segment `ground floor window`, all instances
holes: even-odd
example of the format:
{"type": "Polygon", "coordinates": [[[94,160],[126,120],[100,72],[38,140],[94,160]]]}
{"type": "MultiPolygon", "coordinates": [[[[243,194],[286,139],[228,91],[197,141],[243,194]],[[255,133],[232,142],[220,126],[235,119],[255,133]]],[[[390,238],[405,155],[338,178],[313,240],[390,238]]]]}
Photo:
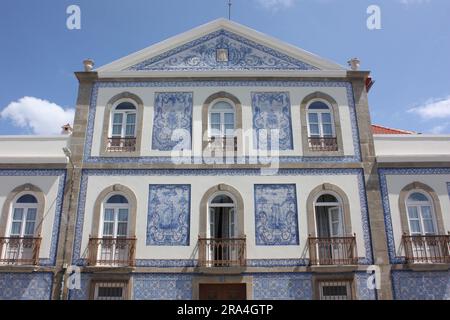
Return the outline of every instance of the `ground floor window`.
{"type": "Polygon", "coordinates": [[[94,292],[94,300],[124,300],[128,299],[128,292],[127,288],[128,286],[127,282],[94,282],[93,288],[94,292]]]}
{"type": "Polygon", "coordinates": [[[352,281],[320,281],[318,286],[319,290],[319,300],[352,300],[352,281]]]}

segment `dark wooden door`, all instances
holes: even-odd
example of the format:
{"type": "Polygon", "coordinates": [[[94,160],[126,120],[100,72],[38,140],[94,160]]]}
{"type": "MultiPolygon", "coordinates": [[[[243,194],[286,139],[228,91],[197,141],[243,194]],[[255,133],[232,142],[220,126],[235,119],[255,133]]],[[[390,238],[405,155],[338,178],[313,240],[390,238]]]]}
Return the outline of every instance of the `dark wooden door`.
{"type": "Polygon", "coordinates": [[[242,284],[199,284],[199,296],[200,300],[246,300],[246,283],[242,284]]]}

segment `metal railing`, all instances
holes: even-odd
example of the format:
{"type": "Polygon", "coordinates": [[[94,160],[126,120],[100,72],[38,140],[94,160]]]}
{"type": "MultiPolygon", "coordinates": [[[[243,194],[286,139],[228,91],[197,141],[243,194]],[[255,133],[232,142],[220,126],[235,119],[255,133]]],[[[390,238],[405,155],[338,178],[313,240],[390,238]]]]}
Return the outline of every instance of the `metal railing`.
{"type": "Polygon", "coordinates": [[[246,238],[199,238],[198,242],[199,248],[199,266],[204,267],[222,267],[245,266],[246,262],[246,238]]]}
{"type": "Polygon", "coordinates": [[[309,142],[309,146],[310,150],[315,151],[338,151],[338,147],[337,138],[333,137],[309,137],[308,140],[309,142]]]}
{"type": "Polygon", "coordinates": [[[219,149],[225,151],[237,151],[237,137],[210,137],[208,141],[208,147],[211,149],[219,149]]]}
{"type": "Polygon", "coordinates": [[[402,244],[405,252],[406,263],[450,263],[450,235],[414,235],[410,236],[405,234],[402,239],[402,244]]]}
{"type": "Polygon", "coordinates": [[[309,246],[310,260],[311,265],[356,265],[358,261],[356,243],[356,236],[351,237],[309,237],[308,242],[309,246]]]}
{"type": "Polygon", "coordinates": [[[13,265],[39,265],[39,252],[41,241],[41,237],[0,237],[0,264],[13,265]]]}
{"type": "Polygon", "coordinates": [[[135,252],[136,238],[110,238],[106,237],[102,238],[91,238],[89,239],[88,250],[88,266],[128,266],[132,267],[135,266],[135,252]]]}
{"type": "Polygon", "coordinates": [[[108,141],[107,152],[132,152],[136,151],[136,138],[134,137],[128,137],[124,138],[118,137],[111,137],[113,138],[108,138],[108,141]]]}

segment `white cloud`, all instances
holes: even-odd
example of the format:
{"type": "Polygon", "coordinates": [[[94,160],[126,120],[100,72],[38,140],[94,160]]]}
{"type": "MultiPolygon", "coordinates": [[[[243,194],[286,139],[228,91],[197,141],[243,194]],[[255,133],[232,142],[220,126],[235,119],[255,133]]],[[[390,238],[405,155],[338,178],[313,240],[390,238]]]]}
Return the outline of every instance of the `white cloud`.
{"type": "Polygon", "coordinates": [[[278,11],[280,9],[284,9],[293,6],[296,1],[297,0],[255,0],[256,2],[264,8],[268,10],[274,11],[278,11]]]}
{"type": "Polygon", "coordinates": [[[424,104],[410,109],[408,112],[416,113],[425,120],[450,118],[450,96],[443,99],[430,99],[424,104]]]}
{"type": "Polygon", "coordinates": [[[73,124],[75,109],[66,109],[54,103],[34,97],[24,97],[16,101],[12,102],[0,112],[0,117],[11,121],[14,126],[30,130],[33,134],[46,135],[60,134],[62,125],[69,123],[73,124]]]}
{"type": "Polygon", "coordinates": [[[442,134],[449,133],[450,129],[450,123],[445,123],[441,125],[438,125],[434,127],[430,130],[430,133],[435,134],[442,134]]]}

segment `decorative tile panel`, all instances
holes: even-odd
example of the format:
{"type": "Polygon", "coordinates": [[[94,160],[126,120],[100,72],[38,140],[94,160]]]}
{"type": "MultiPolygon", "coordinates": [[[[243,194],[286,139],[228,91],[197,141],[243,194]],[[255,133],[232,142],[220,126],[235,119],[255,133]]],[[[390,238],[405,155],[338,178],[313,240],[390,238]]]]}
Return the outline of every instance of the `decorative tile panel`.
{"type": "Polygon", "coordinates": [[[293,146],[290,105],[289,92],[252,92],[252,100],[254,148],[258,150],[292,150],[293,146]]]}
{"type": "Polygon", "coordinates": [[[147,232],[147,245],[189,246],[190,212],[190,207],[191,185],[150,185],[149,192],[149,202],[147,232]]]}
{"type": "Polygon", "coordinates": [[[253,274],[253,300],[313,300],[312,279],[312,275],[309,273],[296,274],[292,273],[260,273],[256,274],[253,274]]]}
{"type": "Polygon", "coordinates": [[[264,185],[260,184],[254,186],[255,215],[256,245],[299,245],[296,187],[295,185],[272,184],[264,185]]]}
{"type": "MultiPolygon", "coordinates": [[[[89,176],[133,176],[137,177],[160,176],[177,176],[181,177],[198,176],[233,176],[250,177],[260,175],[260,169],[168,169],[119,169],[115,170],[103,169],[84,169],[82,172],[79,201],[77,212],[73,253],[73,264],[81,265],[85,265],[86,261],[86,248],[81,248],[82,235],[85,211],[86,195],[89,176]]],[[[303,176],[318,176],[353,175],[358,177],[358,187],[361,209],[361,217],[364,240],[365,257],[360,257],[359,264],[373,264],[367,204],[364,185],[364,179],[362,169],[280,169],[274,177],[281,176],[290,176],[294,177],[303,176]]],[[[144,267],[178,267],[197,266],[197,260],[172,259],[170,260],[142,259],[136,259],[136,265],[144,267]]],[[[256,259],[247,261],[251,265],[257,267],[303,266],[308,265],[308,259],[270,259],[260,260],[256,259]]]]}
{"type": "Polygon", "coordinates": [[[385,225],[387,236],[388,251],[391,264],[402,264],[406,262],[404,257],[398,256],[397,255],[393,229],[391,211],[391,207],[389,199],[389,193],[387,181],[387,176],[398,175],[416,176],[423,175],[446,175],[450,174],[450,168],[402,168],[398,169],[379,169],[378,172],[379,176],[382,199],[383,208],[384,214],[385,225]]]}
{"type": "Polygon", "coordinates": [[[87,273],[81,273],[80,276],[81,277],[80,282],[80,289],[77,289],[69,290],[69,300],[89,300],[90,298],[90,286],[91,274],[87,273]]]}
{"type": "Polygon", "coordinates": [[[53,273],[0,273],[0,300],[51,300],[53,277],[53,273]]]}
{"type": "Polygon", "coordinates": [[[152,58],[139,63],[128,68],[126,70],[139,71],[195,71],[218,70],[318,70],[318,68],[265,46],[226,30],[222,29],[211,33],[152,58]],[[218,59],[218,49],[225,53],[226,59],[218,59]]]}
{"type": "Polygon", "coordinates": [[[392,271],[392,281],[394,293],[394,300],[450,300],[450,271],[423,272],[403,271],[392,271]]]}
{"type": "Polygon", "coordinates": [[[51,242],[50,249],[49,258],[43,258],[39,259],[39,265],[44,266],[51,266],[55,265],[57,250],[58,240],[60,228],[60,223],[62,211],[62,205],[63,201],[66,177],[66,170],[33,170],[35,169],[27,170],[16,170],[2,169],[0,172],[0,177],[5,176],[52,176],[59,177],[58,189],[56,199],[54,199],[54,206],[55,210],[54,215],[54,221],[52,230],[51,235],[51,242]]]}
{"type": "Polygon", "coordinates": [[[368,273],[362,272],[356,272],[354,277],[356,292],[356,299],[359,300],[376,300],[376,290],[372,290],[368,288],[367,284],[367,280],[370,275],[368,273]]]}
{"type": "MultiPolygon", "coordinates": [[[[238,80],[234,81],[224,80],[211,81],[207,80],[202,80],[188,81],[177,80],[173,81],[164,81],[118,82],[98,81],[94,84],[91,95],[89,110],[86,140],[84,151],[84,163],[108,163],[112,164],[121,163],[150,163],[155,164],[168,163],[172,163],[173,159],[169,156],[118,157],[107,157],[91,156],[94,130],[95,117],[99,88],[122,88],[125,90],[128,88],[145,88],[150,87],[154,88],[215,87],[222,89],[226,87],[261,87],[300,88],[304,87],[323,88],[337,88],[341,87],[346,88],[351,120],[353,143],[355,154],[354,156],[311,157],[307,156],[283,156],[279,157],[279,163],[313,163],[317,162],[328,163],[352,163],[361,161],[358,126],[356,118],[356,108],[353,93],[353,89],[351,83],[346,81],[296,81],[292,80],[280,81],[248,81],[238,80]]],[[[253,157],[238,157],[235,163],[240,164],[252,164],[257,163],[258,159],[253,157]]],[[[189,159],[191,164],[202,164],[215,159],[213,158],[192,157],[189,159]]]]}
{"type": "Polygon", "coordinates": [[[190,150],[192,143],[192,120],[193,92],[166,92],[164,93],[155,93],[155,98],[152,143],[152,149],[161,151],[184,150],[190,150]]]}
{"type": "Polygon", "coordinates": [[[133,275],[133,298],[136,300],[192,300],[192,282],[193,276],[186,274],[150,274],[138,273],[133,275]]]}

